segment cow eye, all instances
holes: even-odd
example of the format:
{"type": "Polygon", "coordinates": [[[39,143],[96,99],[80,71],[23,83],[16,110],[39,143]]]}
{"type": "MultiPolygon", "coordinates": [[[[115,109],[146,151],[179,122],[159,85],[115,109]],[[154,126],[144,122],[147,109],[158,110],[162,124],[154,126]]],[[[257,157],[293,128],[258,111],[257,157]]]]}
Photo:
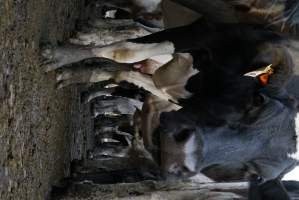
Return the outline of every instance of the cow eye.
{"type": "Polygon", "coordinates": [[[260,105],[264,104],[265,100],[266,102],[265,96],[264,96],[260,94],[258,94],[254,99],[254,105],[257,106],[262,106],[260,105]]]}
{"type": "Polygon", "coordinates": [[[177,143],[178,141],[178,143],[187,141],[193,133],[195,131],[192,129],[184,129],[182,130],[178,133],[174,135],[174,138],[177,143]]]}

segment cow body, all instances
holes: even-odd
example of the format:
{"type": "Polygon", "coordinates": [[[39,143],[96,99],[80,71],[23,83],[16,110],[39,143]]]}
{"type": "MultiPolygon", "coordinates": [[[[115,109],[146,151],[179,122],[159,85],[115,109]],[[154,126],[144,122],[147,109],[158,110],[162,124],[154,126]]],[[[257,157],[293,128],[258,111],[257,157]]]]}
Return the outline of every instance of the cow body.
{"type": "Polygon", "coordinates": [[[129,66],[120,65],[116,68],[110,66],[105,68],[104,66],[91,68],[89,72],[83,68],[77,71],[70,69],[62,72],[57,78],[63,86],[78,82],[97,82],[112,79],[117,82],[126,81],[133,83],[149,91],[160,98],[178,103],[191,113],[195,113],[196,120],[207,125],[225,125],[227,121],[239,121],[250,111],[254,109],[262,109],[261,105],[255,106],[255,99],[259,98],[258,93],[260,86],[254,78],[244,76],[244,74],[261,67],[271,64],[275,72],[271,77],[267,86],[262,88],[267,95],[280,99],[284,92],[284,87],[291,76],[293,66],[292,59],[283,45],[279,43],[281,38],[269,31],[245,25],[215,24],[199,20],[191,25],[167,30],[139,38],[113,44],[108,46],[77,49],[71,48],[58,48],[51,55],[56,62],[48,65],[48,70],[52,70],[63,65],[94,56],[108,58],[123,63],[135,63],[154,56],[184,52],[190,52],[191,56],[177,54],[174,59],[154,71],[152,76],[131,70],[129,66]],[[175,73],[174,78],[168,76],[175,73]]]}
{"type": "MultiPolygon", "coordinates": [[[[273,82],[269,85],[275,90],[284,85],[284,83],[292,73],[292,61],[291,57],[284,48],[278,45],[269,45],[272,41],[277,39],[275,35],[269,32],[248,27],[220,24],[220,25],[205,23],[200,21],[189,26],[171,29],[160,32],[147,36],[123,42],[119,42],[105,47],[80,48],[65,47],[57,48],[52,52],[49,50],[44,53],[45,56],[54,60],[54,62],[47,65],[47,70],[53,70],[66,64],[76,62],[91,57],[102,57],[114,60],[123,63],[135,63],[154,56],[159,55],[172,54],[176,52],[191,52],[194,61],[191,67],[195,70],[203,72],[192,75],[185,84],[185,89],[192,93],[198,93],[203,88],[200,77],[203,74],[209,74],[213,73],[213,76],[207,75],[203,76],[209,77],[208,84],[215,85],[215,82],[222,81],[226,79],[234,79],[241,82],[250,82],[248,78],[242,78],[243,74],[253,70],[267,65],[272,64],[276,72],[272,77],[273,82]],[[192,38],[193,33],[198,37],[192,38]],[[227,52],[226,49],[233,49],[227,52]],[[276,83],[275,87],[272,83],[276,83]]],[[[106,80],[114,76],[102,69],[98,68],[97,70],[101,75],[94,73],[92,77],[86,77],[86,75],[78,76],[76,79],[67,73],[58,76],[58,80],[65,83],[69,82],[71,83],[88,81],[95,82],[106,80]],[[102,76],[106,73],[106,77],[102,76]]],[[[177,102],[179,99],[164,91],[159,91],[153,92],[153,88],[157,89],[154,83],[142,74],[138,74],[137,77],[143,77],[142,80],[151,82],[152,88],[146,88],[145,84],[139,83],[135,83],[163,99],[177,102]]],[[[125,72],[127,80],[131,75],[135,77],[136,73],[130,72],[125,72]]],[[[176,71],[179,65],[173,64],[171,68],[173,68],[173,73],[176,71]]],[[[122,77],[118,81],[124,81],[122,77]]],[[[116,80],[117,78],[111,78],[116,80]]]]}
{"type": "Polygon", "coordinates": [[[158,161],[165,172],[185,176],[196,173],[201,172],[216,180],[250,180],[254,177],[266,181],[282,176],[298,163],[296,134],[299,132],[296,124],[297,114],[296,102],[291,100],[285,90],[285,86],[292,75],[293,64],[292,59],[282,38],[269,30],[263,28],[241,24],[211,23],[201,19],[190,25],[166,30],[143,37],[116,43],[102,47],[98,46],[77,48],[69,47],[62,47],[44,52],[44,56],[54,61],[46,66],[48,71],[54,70],[70,63],[74,63],[92,57],[98,57],[117,61],[113,65],[105,66],[100,63],[84,68],[84,62],[79,64],[77,70],[71,66],[68,70],[63,70],[57,77],[61,87],[74,83],[98,82],[112,79],[117,83],[127,81],[145,89],[155,96],[161,104],[155,104],[148,102],[144,107],[142,126],[145,143],[150,151],[158,147],[160,152],[160,157],[158,161]],[[270,77],[268,84],[261,86],[256,78],[243,75],[247,73],[271,64],[274,72],[270,77]],[[161,63],[151,70],[142,71],[142,62],[155,56],[170,54],[174,57],[170,61],[161,63]],[[153,141],[157,135],[159,142],[156,146],[153,141]]]}

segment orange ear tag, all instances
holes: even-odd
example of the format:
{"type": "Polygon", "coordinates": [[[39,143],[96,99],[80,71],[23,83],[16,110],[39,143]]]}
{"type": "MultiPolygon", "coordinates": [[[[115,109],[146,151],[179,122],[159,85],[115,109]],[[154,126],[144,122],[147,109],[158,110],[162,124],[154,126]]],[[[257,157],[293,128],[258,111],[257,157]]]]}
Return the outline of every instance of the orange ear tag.
{"type": "Polygon", "coordinates": [[[258,78],[259,82],[262,86],[266,86],[268,84],[269,80],[269,78],[270,74],[266,73],[265,74],[261,74],[258,78]]]}
{"type": "Polygon", "coordinates": [[[251,72],[246,73],[244,76],[247,76],[254,77],[258,78],[259,82],[262,86],[266,86],[268,84],[270,76],[271,75],[275,72],[274,71],[272,67],[272,64],[271,64],[267,66],[256,70],[251,72]]]}

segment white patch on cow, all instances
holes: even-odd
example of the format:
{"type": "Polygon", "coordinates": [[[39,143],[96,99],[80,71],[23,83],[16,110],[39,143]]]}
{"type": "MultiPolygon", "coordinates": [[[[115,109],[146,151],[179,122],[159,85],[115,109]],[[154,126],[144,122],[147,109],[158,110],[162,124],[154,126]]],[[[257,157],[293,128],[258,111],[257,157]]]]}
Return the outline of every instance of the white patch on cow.
{"type": "Polygon", "coordinates": [[[299,113],[297,113],[295,119],[295,130],[297,138],[295,139],[297,140],[296,143],[296,152],[288,156],[299,161],[299,113]]]}
{"type": "Polygon", "coordinates": [[[208,177],[201,173],[200,173],[196,174],[196,175],[189,178],[192,182],[201,183],[212,183],[216,181],[214,181],[208,177]]]}
{"type": "Polygon", "coordinates": [[[195,136],[194,134],[188,139],[187,143],[184,146],[184,152],[186,156],[185,157],[185,162],[184,160],[185,165],[189,170],[193,172],[196,171],[196,153],[197,145],[195,136]]]}
{"type": "Polygon", "coordinates": [[[193,68],[193,57],[188,53],[177,53],[173,55],[174,57],[171,61],[166,64],[156,71],[153,77],[153,78],[155,85],[165,93],[170,95],[171,96],[175,99],[188,98],[193,95],[188,91],[185,88],[190,77],[198,73],[199,72],[197,69],[193,68]]]}
{"type": "MultiPolygon", "coordinates": [[[[115,77],[114,78],[115,82],[120,83],[118,82],[125,81],[126,81],[144,89],[148,91],[154,95],[162,99],[167,101],[170,100],[174,102],[176,102],[176,99],[173,99],[173,97],[166,93],[156,87],[152,80],[151,76],[146,75],[138,72],[132,71],[125,71],[118,73],[119,74],[115,77]]],[[[181,107],[182,106],[177,106],[177,109],[180,109],[181,107]]]]}
{"type": "Polygon", "coordinates": [[[150,59],[155,60],[155,61],[160,63],[163,64],[164,64],[172,60],[173,58],[174,57],[170,54],[165,54],[167,55],[160,55],[151,57],[150,59]]]}
{"type": "Polygon", "coordinates": [[[299,166],[296,167],[291,171],[284,176],[282,180],[294,180],[299,181],[299,166]]]}
{"type": "Polygon", "coordinates": [[[132,63],[139,62],[154,56],[161,55],[173,54],[175,50],[174,45],[172,42],[166,41],[159,43],[151,43],[147,44],[128,42],[124,41],[126,42],[119,42],[103,47],[96,47],[92,49],[91,50],[93,54],[97,57],[102,57],[114,60],[115,61],[123,63],[132,63]]]}
{"type": "Polygon", "coordinates": [[[110,10],[106,12],[104,18],[113,18],[114,19],[116,15],[117,11],[118,10],[110,10]]]}

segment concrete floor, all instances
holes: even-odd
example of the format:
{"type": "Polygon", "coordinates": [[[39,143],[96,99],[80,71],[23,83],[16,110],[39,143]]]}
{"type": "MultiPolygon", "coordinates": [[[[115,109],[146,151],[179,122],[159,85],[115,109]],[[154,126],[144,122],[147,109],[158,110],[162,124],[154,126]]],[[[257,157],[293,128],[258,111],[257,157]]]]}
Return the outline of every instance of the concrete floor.
{"type": "Polygon", "coordinates": [[[48,42],[55,44],[68,38],[84,8],[84,0],[53,0],[49,1],[39,0],[6,0],[0,2],[0,111],[0,200],[11,199],[15,200],[20,199],[25,200],[46,199],[51,189],[51,185],[56,184],[58,180],[68,174],[69,164],[71,156],[70,147],[72,143],[72,134],[74,130],[80,131],[78,120],[80,121],[78,92],[75,87],[67,88],[59,91],[55,89],[54,74],[45,74],[41,66],[40,53],[41,42],[48,42]]]}

